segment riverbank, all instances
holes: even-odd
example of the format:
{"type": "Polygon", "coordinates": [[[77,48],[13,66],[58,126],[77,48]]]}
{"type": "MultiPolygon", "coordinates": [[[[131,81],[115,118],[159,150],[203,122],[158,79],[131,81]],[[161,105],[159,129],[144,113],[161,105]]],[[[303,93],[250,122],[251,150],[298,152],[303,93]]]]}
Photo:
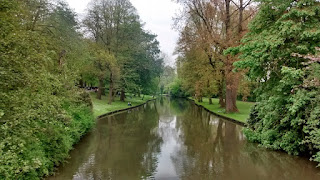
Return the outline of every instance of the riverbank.
{"type": "Polygon", "coordinates": [[[46,180],[60,180],[76,178],[81,179],[89,179],[93,177],[99,177],[99,179],[140,179],[165,178],[172,179],[188,177],[192,179],[208,179],[208,177],[230,179],[271,179],[275,177],[279,179],[306,180],[318,180],[320,175],[314,164],[307,159],[261,148],[256,143],[249,143],[243,134],[241,127],[222,118],[214,118],[203,108],[197,108],[195,104],[179,98],[163,98],[157,103],[148,103],[137,109],[112,115],[112,118],[99,119],[94,130],[80,142],[70,154],[70,158],[64,166],[60,166],[56,174],[46,180]],[[169,171],[167,167],[173,167],[169,171]]]}
{"type": "Polygon", "coordinates": [[[112,102],[112,105],[108,104],[108,97],[106,96],[102,96],[102,99],[100,100],[96,98],[96,94],[93,92],[91,92],[90,95],[93,105],[93,109],[94,117],[96,117],[96,118],[102,115],[117,111],[125,109],[132,107],[135,107],[143,104],[150,100],[154,99],[152,96],[148,95],[141,95],[141,97],[127,96],[127,99],[126,97],[125,102],[120,101],[119,98],[115,98],[115,102],[112,102]],[[128,102],[132,102],[131,103],[132,106],[128,106],[128,102]],[[143,96],[143,100],[142,98],[143,96]]]}
{"type": "Polygon", "coordinates": [[[239,113],[225,113],[225,109],[224,108],[220,108],[219,101],[219,99],[213,98],[212,99],[212,103],[214,104],[209,104],[209,98],[203,98],[203,102],[199,102],[193,99],[194,98],[190,98],[188,99],[192,100],[198,105],[203,107],[209,111],[214,113],[220,116],[240,123],[241,124],[246,124],[247,119],[249,118],[250,111],[251,107],[255,104],[253,102],[249,102],[237,101],[237,106],[239,110],[239,113]]]}

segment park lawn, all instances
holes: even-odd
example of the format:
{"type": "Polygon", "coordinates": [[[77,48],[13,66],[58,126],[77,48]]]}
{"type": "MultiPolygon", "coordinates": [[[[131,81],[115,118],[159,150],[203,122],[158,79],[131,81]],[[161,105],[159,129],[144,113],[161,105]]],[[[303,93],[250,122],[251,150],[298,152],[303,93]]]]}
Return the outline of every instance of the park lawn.
{"type": "MultiPolygon", "coordinates": [[[[255,104],[253,102],[249,102],[237,101],[237,106],[239,110],[239,113],[228,113],[230,114],[225,113],[225,109],[224,108],[220,108],[219,101],[219,99],[213,98],[212,99],[213,104],[210,105],[209,103],[209,99],[207,98],[203,98],[203,102],[198,102],[195,100],[195,103],[203,106],[209,110],[220,115],[245,123],[246,123],[249,116],[251,107],[255,104]]],[[[193,99],[194,101],[193,97],[189,99],[193,99]]]]}
{"type": "Polygon", "coordinates": [[[129,95],[127,95],[125,102],[121,102],[117,96],[114,103],[113,101],[111,105],[108,104],[108,97],[106,96],[102,96],[102,100],[97,99],[96,97],[96,93],[92,92],[90,92],[90,96],[93,104],[93,112],[95,117],[114,111],[124,109],[129,107],[127,102],[131,102],[132,106],[135,106],[140,105],[144,103],[149,100],[153,99],[152,96],[148,95],[144,95],[144,99],[142,100],[143,95],[142,94],[140,98],[138,97],[132,97],[131,99],[129,95]]]}

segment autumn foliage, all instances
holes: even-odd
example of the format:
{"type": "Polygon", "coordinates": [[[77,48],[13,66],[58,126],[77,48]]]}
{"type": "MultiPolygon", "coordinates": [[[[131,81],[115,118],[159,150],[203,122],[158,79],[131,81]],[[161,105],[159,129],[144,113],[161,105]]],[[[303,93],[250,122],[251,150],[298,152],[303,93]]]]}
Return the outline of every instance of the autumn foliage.
{"type": "Polygon", "coordinates": [[[250,6],[251,1],[245,2],[241,0],[237,2],[229,0],[179,0],[178,2],[183,5],[184,9],[183,13],[177,18],[176,27],[180,32],[180,36],[177,51],[181,57],[177,67],[181,69],[181,78],[188,77],[196,77],[194,81],[185,80],[186,84],[193,84],[193,88],[190,85],[185,87],[194,89],[193,92],[199,100],[203,96],[211,97],[216,94],[220,100],[220,106],[226,108],[226,112],[237,112],[236,100],[238,95],[239,84],[242,78],[243,73],[233,71],[234,68],[233,63],[239,60],[236,56],[224,55],[224,51],[230,47],[239,45],[240,40],[247,31],[247,25],[253,16],[255,12],[254,8],[250,6]]]}

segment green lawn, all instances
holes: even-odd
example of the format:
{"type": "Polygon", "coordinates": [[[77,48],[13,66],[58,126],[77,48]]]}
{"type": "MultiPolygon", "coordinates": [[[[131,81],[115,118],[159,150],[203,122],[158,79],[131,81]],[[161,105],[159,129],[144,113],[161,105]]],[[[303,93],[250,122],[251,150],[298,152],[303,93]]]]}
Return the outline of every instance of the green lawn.
{"type": "MultiPolygon", "coordinates": [[[[246,121],[249,116],[250,111],[251,107],[255,104],[253,102],[249,102],[237,101],[237,106],[239,110],[239,113],[231,113],[227,114],[225,113],[225,109],[221,108],[220,107],[219,103],[219,99],[212,98],[212,100],[213,104],[209,105],[209,99],[207,98],[203,98],[203,102],[199,103],[200,102],[195,101],[196,103],[203,106],[209,110],[220,115],[231,118],[238,121],[246,123],[246,121]]],[[[191,97],[190,99],[192,99],[191,97]]]]}
{"type": "Polygon", "coordinates": [[[122,109],[128,108],[128,102],[131,102],[132,106],[136,106],[142,104],[151,99],[153,99],[152,96],[146,95],[145,95],[143,101],[142,99],[143,95],[142,94],[140,98],[137,97],[135,97],[129,98],[131,97],[127,95],[125,102],[121,102],[118,97],[115,98],[115,102],[113,102],[110,106],[108,103],[108,99],[106,96],[102,96],[102,100],[98,100],[96,97],[96,94],[93,92],[91,92],[90,95],[93,105],[93,112],[95,117],[114,111],[122,109]]]}

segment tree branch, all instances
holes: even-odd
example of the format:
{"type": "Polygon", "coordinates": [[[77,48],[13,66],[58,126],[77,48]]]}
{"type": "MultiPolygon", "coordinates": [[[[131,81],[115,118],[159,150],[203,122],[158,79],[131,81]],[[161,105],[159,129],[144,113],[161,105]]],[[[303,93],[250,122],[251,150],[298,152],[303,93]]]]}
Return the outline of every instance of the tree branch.
{"type": "Polygon", "coordinates": [[[251,0],[250,0],[246,3],[244,4],[247,4],[243,7],[244,9],[249,5],[251,5],[249,4],[253,1],[251,0]]]}
{"type": "Polygon", "coordinates": [[[232,0],[230,1],[238,8],[236,9],[240,9],[240,7],[232,0]]]}

